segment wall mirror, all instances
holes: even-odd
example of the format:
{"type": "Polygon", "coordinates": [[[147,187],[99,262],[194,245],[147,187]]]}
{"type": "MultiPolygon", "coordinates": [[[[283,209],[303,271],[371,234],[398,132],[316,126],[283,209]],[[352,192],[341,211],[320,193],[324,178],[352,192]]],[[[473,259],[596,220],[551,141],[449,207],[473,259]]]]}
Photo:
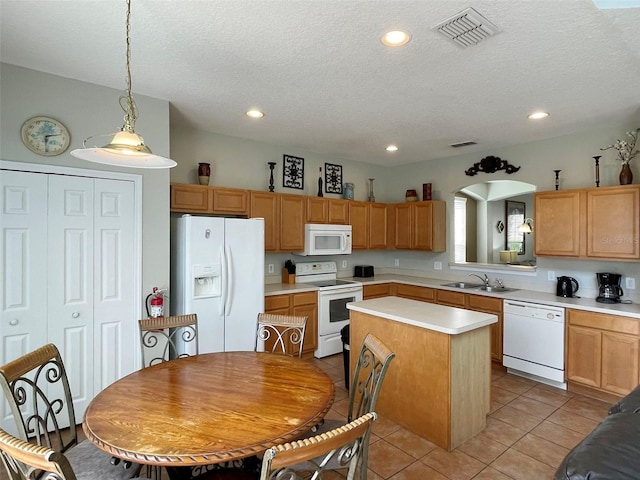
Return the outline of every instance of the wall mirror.
{"type": "Polygon", "coordinates": [[[505,214],[506,218],[505,227],[506,225],[506,241],[505,250],[512,251],[516,251],[518,255],[525,255],[525,234],[519,231],[519,227],[523,224],[526,217],[526,204],[522,202],[506,200],[505,202],[506,208],[505,214]]]}
{"type": "Polygon", "coordinates": [[[453,192],[454,202],[454,219],[452,223],[454,243],[454,257],[450,260],[455,264],[465,265],[474,264],[500,264],[508,268],[512,266],[519,268],[536,265],[536,260],[533,254],[533,241],[535,233],[527,235],[517,231],[519,227],[527,217],[533,217],[533,193],[536,189],[536,185],[512,180],[493,180],[474,184],[462,187],[453,192]],[[504,256],[505,252],[517,248],[517,253],[504,256]]]}

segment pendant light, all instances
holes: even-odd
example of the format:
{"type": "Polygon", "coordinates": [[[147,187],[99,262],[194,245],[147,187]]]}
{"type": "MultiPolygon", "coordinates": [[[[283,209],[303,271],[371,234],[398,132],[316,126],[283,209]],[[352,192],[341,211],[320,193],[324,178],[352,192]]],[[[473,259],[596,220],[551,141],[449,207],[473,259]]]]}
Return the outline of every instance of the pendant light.
{"type": "Polygon", "coordinates": [[[126,94],[119,97],[119,103],[125,113],[124,118],[124,124],[120,132],[98,136],[103,137],[112,137],[111,142],[102,147],[86,147],[87,141],[97,136],[91,136],[84,140],[82,149],[75,149],[69,153],[73,156],[87,161],[115,166],[138,168],[152,168],[156,169],[171,168],[177,165],[175,161],[152,153],[150,148],[145,144],[142,136],[135,133],[135,123],[138,116],[138,111],[131,92],[131,82],[130,59],[131,54],[130,41],[130,19],[131,9],[130,0],[127,0],[126,31],[126,94]]]}

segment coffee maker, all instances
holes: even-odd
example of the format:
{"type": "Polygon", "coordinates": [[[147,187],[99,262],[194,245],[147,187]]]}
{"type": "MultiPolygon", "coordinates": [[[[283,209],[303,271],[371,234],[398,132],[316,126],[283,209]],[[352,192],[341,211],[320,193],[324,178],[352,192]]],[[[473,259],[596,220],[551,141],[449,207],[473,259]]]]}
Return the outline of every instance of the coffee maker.
{"type": "Polygon", "coordinates": [[[623,292],[622,288],[620,287],[621,279],[621,275],[613,273],[596,273],[599,286],[598,296],[595,301],[602,303],[620,303],[623,292]]]}

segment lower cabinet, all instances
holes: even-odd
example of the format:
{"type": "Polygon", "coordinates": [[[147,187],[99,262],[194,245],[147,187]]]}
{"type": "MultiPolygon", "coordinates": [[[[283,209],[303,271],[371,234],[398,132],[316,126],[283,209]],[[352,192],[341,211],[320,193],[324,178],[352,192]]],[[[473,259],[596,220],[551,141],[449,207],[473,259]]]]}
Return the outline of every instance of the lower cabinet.
{"type": "Polygon", "coordinates": [[[393,284],[389,283],[382,284],[372,284],[363,286],[363,299],[365,300],[382,297],[394,295],[393,290],[393,284]]]}
{"type": "Polygon", "coordinates": [[[304,316],[308,317],[303,345],[303,354],[312,354],[317,348],[318,335],[317,328],[317,316],[318,312],[317,299],[317,292],[307,292],[281,295],[265,296],[265,312],[274,314],[304,316]]]}
{"type": "Polygon", "coordinates": [[[603,392],[618,395],[625,395],[639,384],[640,321],[634,319],[620,316],[568,309],[567,314],[568,323],[567,332],[567,380],[576,384],[593,388],[603,392]]]}

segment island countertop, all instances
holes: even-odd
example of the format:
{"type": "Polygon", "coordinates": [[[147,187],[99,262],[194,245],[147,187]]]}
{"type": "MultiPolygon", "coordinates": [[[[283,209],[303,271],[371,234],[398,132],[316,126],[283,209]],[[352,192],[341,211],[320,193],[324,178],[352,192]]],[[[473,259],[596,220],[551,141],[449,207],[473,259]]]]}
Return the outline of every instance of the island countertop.
{"type": "Polygon", "coordinates": [[[498,317],[493,314],[471,311],[459,308],[428,303],[399,297],[390,296],[355,302],[347,304],[347,309],[392,320],[422,328],[447,334],[455,335],[477,329],[498,322],[498,317]]]}

